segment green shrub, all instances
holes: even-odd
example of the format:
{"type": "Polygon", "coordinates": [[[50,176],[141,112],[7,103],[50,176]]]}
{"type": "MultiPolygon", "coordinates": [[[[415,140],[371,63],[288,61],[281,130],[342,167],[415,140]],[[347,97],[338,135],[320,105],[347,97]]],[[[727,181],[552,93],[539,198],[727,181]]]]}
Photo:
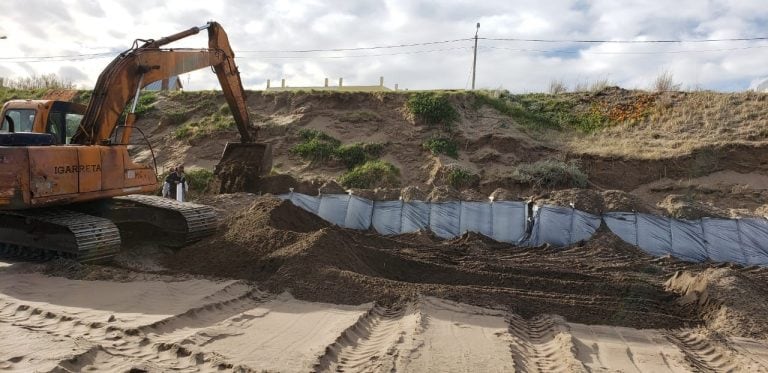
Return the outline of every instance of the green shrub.
{"type": "Polygon", "coordinates": [[[380,155],[383,149],[383,144],[378,144],[356,143],[357,144],[345,145],[341,145],[335,149],[334,156],[345,164],[347,168],[351,169],[368,161],[374,159],[380,155]]]}
{"type": "Polygon", "coordinates": [[[588,176],[580,169],[578,161],[574,160],[567,162],[555,160],[542,160],[532,163],[526,163],[518,165],[512,175],[513,179],[519,182],[532,185],[537,188],[576,187],[586,187],[588,182],[588,176]]]}
{"type": "Polygon", "coordinates": [[[229,117],[222,116],[215,112],[212,116],[205,117],[198,121],[188,122],[181,125],[174,132],[174,136],[178,139],[193,139],[205,136],[215,132],[225,131],[234,127],[235,125],[234,120],[229,117]]]}
{"type": "Polygon", "coordinates": [[[298,155],[303,158],[315,162],[327,161],[333,158],[336,153],[337,148],[341,145],[340,141],[320,131],[309,129],[302,129],[299,133],[302,142],[294,146],[290,151],[294,154],[298,155]]]}
{"type": "Polygon", "coordinates": [[[189,117],[189,113],[185,111],[167,111],[162,114],[161,119],[162,122],[169,125],[178,125],[186,121],[189,117]]]}
{"type": "Polygon", "coordinates": [[[190,190],[199,191],[205,190],[213,178],[213,174],[210,170],[204,169],[195,169],[189,171],[185,173],[187,182],[190,190]]]}
{"type": "Polygon", "coordinates": [[[450,102],[447,95],[433,92],[419,92],[410,95],[406,103],[406,107],[410,113],[420,120],[429,125],[441,125],[446,131],[450,131],[454,122],[459,119],[459,114],[450,102]]]}
{"type": "Polygon", "coordinates": [[[228,104],[226,103],[222,105],[219,108],[218,112],[222,115],[231,115],[231,110],[228,104]]]}
{"type": "Polygon", "coordinates": [[[443,154],[447,155],[453,158],[458,158],[458,146],[454,139],[450,138],[432,138],[425,141],[422,146],[425,150],[429,150],[432,154],[436,155],[443,154]]]}
{"type": "Polygon", "coordinates": [[[302,158],[317,162],[330,160],[335,153],[337,146],[338,145],[317,139],[312,139],[298,144],[291,149],[291,152],[298,155],[302,158]]]}
{"type": "Polygon", "coordinates": [[[309,129],[303,129],[299,132],[299,136],[302,140],[299,144],[295,145],[290,151],[294,154],[298,155],[304,159],[316,162],[322,162],[334,159],[338,160],[344,163],[349,170],[379,156],[383,149],[383,144],[377,144],[359,143],[346,145],[342,145],[340,141],[320,131],[309,129]]]}
{"type": "Polygon", "coordinates": [[[178,139],[187,139],[191,137],[194,133],[194,132],[191,126],[187,125],[185,125],[178,127],[174,132],[174,137],[178,139]]]}
{"type": "Polygon", "coordinates": [[[445,176],[446,183],[456,189],[460,189],[472,187],[478,183],[480,179],[478,175],[474,174],[469,171],[459,167],[451,167],[447,172],[445,176]]]}
{"type": "Polygon", "coordinates": [[[4,104],[6,101],[18,99],[38,99],[42,98],[47,91],[47,89],[23,90],[7,88],[0,87],[0,105],[4,104]]]}
{"type": "Polygon", "coordinates": [[[348,188],[357,188],[368,189],[378,187],[394,187],[399,186],[399,170],[393,165],[387,162],[379,160],[371,160],[348,171],[339,178],[339,183],[348,188]]]}
{"type": "Polygon", "coordinates": [[[470,93],[474,96],[474,103],[473,103],[475,110],[476,110],[484,106],[488,106],[493,108],[499,112],[506,115],[510,116],[514,116],[519,114],[520,108],[512,104],[507,100],[503,98],[499,97],[492,97],[486,93],[480,92],[474,92],[470,93]]]}
{"type": "MultiPolygon", "coordinates": [[[[153,91],[147,91],[145,92],[141,92],[137,104],[135,111],[137,118],[145,114],[154,108],[154,104],[157,97],[157,93],[153,91]]],[[[129,104],[129,109],[133,102],[132,100],[129,104]]]]}
{"type": "Polygon", "coordinates": [[[300,138],[305,141],[315,139],[319,140],[324,141],[340,144],[340,141],[325,133],[317,130],[311,129],[301,129],[298,133],[300,138]]]}
{"type": "Polygon", "coordinates": [[[88,105],[92,95],[92,90],[78,90],[75,96],[72,101],[79,104],[88,105]]]}

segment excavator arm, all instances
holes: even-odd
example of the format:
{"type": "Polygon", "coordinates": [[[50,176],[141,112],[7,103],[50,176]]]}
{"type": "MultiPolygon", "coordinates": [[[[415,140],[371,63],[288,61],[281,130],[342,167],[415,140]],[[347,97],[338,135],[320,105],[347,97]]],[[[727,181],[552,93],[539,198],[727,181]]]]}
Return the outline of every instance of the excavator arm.
{"type": "Polygon", "coordinates": [[[144,45],[134,47],[120,54],[99,76],[90,101],[78,131],[74,136],[72,142],[77,144],[90,145],[109,142],[127,105],[133,100],[133,104],[124,124],[126,128],[122,135],[121,143],[127,143],[130,136],[130,129],[134,120],[133,112],[141,89],[155,81],[207,67],[213,67],[217,76],[241,137],[241,143],[252,143],[254,136],[250,133],[256,129],[251,127],[249,114],[247,109],[245,93],[226,33],[218,23],[210,22],[204,26],[193,28],[161,39],[144,41],[144,45]],[[207,49],[161,49],[162,46],[198,33],[207,28],[210,43],[207,49]]]}

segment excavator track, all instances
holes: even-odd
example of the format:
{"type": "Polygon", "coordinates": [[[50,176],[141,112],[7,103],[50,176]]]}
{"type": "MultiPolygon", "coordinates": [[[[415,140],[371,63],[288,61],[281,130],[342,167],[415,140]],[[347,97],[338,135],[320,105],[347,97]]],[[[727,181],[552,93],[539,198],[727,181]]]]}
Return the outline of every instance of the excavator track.
{"type": "Polygon", "coordinates": [[[84,263],[105,261],[116,255],[121,245],[121,238],[117,227],[113,222],[102,218],[64,209],[42,209],[40,210],[8,211],[0,212],[0,255],[27,260],[46,260],[58,257],[70,258],[84,263]]]}
{"type": "Polygon", "coordinates": [[[166,245],[176,247],[184,246],[211,235],[216,231],[218,224],[218,216],[215,210],[210,206],[178,201],[157,196],[147,195],[130,195],[113,198],[102,202],[97,209],[91,208],[83,211],[89,214],[100,216],[116,223],[124,233],[129,234],[134,224],[141,224],[137,228],[141,235],[146,236],[147,228],[154,229],[159,241],[166,245]]]}

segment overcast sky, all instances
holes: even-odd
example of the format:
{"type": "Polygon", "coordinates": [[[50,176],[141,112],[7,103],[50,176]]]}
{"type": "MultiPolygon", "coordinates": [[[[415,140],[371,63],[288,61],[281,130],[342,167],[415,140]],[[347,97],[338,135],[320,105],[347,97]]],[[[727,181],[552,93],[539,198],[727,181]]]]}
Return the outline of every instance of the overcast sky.
{"type": "MultiPolygon", "coordinates": [[[[119,51],[127,49],[136,38],[159,38],[215,19],[228,31],[246,89],[264,89],[267,78],[277,82],[284,77],[291,86],[321,85],[327,76],[334,83],[342,76],[347,85],[376,85],[380,75],[385,77],[385,85],[411,89],[468,88],[472,61],[472,40],[421,46],[343,52],[331,51],[311,53],[254,52],[382,46],[472,38],[478,21],[481,25],[479,37],[492,38],[579,40],[687,40],[768,37],[768,7],[763,0],[668,0],[522,1],[502,0],[470,1],[368,0],[344,1],[294,0],[168,0],[162,1],[140,0],[1,0],[0,5],[0,34],[8,37],[0,41],[0,78],[56,73],[83,88],[92,88],[99,73],[119,51]],[[66,56],[58,59],[33,59],[42,56],[66,56]],[[79,57],[75,55],[109,53],[105,55],[79,57]]],[[[768,76],[768,40],[700,43],[646,44],[499,41],[479,40],[476,84],[480,88],[503,88],[515,92],[546,91],[552,80],[562,80],[569,85],[606,79],[625,88],[648,88],[655,77],[668,70],[683,87],[733,91],[748,89],[768,76]]],[[[182,76],[187,89],[218,89],[214,74],[208,69],[182,76]]],[[[205,32],[174,45],[185,47],[206,47],[205,32]]]]}

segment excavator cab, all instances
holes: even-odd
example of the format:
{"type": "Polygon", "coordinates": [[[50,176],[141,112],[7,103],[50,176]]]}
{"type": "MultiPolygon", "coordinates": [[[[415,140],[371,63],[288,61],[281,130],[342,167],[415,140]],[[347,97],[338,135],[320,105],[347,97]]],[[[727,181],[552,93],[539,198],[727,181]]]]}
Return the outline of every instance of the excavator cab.
{"type": "Polygon", "coordinates": [[[47,100],[13,100],[6,103],[3,107],[1,116],[3,120],[0,126],[0,144],[20,146],[29,145],[62,145],[69,144],[80,124],[86,107],[80,104],[65,101],[47,100]]]}

